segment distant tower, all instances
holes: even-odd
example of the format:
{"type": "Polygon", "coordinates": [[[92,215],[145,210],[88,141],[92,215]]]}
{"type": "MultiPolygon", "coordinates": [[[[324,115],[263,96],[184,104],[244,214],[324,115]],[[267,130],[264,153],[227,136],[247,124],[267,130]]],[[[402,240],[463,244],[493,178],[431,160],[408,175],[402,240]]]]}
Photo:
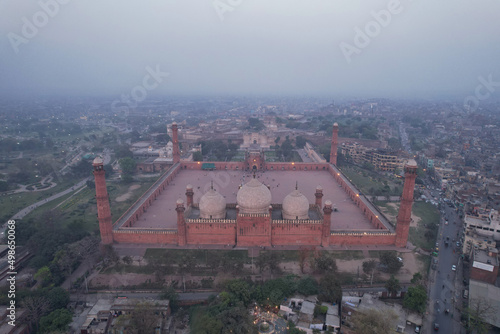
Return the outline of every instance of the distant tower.
{"type": "Polygon", "coordinates": [[[105,172],[103,166],[103,161],[100,157],[96,157],[93,162],[93,172],[95,179],[96,198],[98,215],[99,226],[101,238],[101,245],[108,245],[113,243],[112,227],[111,214],[108,195],[106,185],[105,176],[105,172]]]}
{"type": "Polygon", "coordinates": [[[332,139],[331,143],[330,162],[332,164],[337,165],[337,159],[338,139],[338,124],[336,123],[333,124],[332,139]]]}
{"type": "Polygon", "coordinates": [[[395,243],[397,247],[406,247],[409,231],[409,227],[411,219],[411,215],[413,200],[414,189],[415,185],[415,181],[417,174],[417,165],[414,159],[410,159],[406,164],[404,168],[405,172],[405,178],[403,191],[401,199],[401,202],[397,218],[396,233],[396,243],[395,243]]]}
{"type": "Polygon", "coordinates": [[[185,192],[186,198],[186,206],[188,207],[193,205],[193,196],[194,194],[193,190],[193,186],[190,184],[188,184],[186,188],[186,194],[185,192]]]}
{"type": "Polygon", "coordinates": [[[322,202],[323,192],[323,188],[319,185],[316,187],[315,198],[315,205],[317,205],[321,210],[322,202]]]}
{"type": "Polygon", "coordinates": [[[172,123],[172,132],[173,152],[173,162],[176,163],[180,162],[180,154],[178,136],[178,128],[176,122],[172,123]]]}

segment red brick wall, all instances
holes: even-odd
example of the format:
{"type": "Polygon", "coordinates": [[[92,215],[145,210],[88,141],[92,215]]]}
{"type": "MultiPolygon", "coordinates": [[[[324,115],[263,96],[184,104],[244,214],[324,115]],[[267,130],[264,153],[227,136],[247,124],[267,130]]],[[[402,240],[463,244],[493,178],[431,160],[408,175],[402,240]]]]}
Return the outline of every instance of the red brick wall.
{"type": "Polygon", "coordinates": [[[369,234],[365,235],[362,233],[357,234],[351,233],[346,234],[334,234],[330,236],[330,245],[394,245],[396,234],[369,234]]]}
{"type": "Polygon", "coordinates": [[[129,243],[152,244],[177,244],[177,232],[170,232],[168,233],[156,231],[136,231],[128,230],[126,231],[113,231],[113,238],[115,242],[120,243],[129,243]]]}
{"type": "Polygon", "coordinates": [[[236,229],[236,224],[226,223],[186,223],[187,241],[188,244],[201,244],[205,245],[209,244],[226,245],[235,245],[236,229]]]}
{"type": "Polygon", "coordinates": [[[493,272],[491,272],[477,268],[471,266],[470,273],[470,278],[476,280],[489,283],[490,284],[495,284],[497,276],[498,276],[498,267],[494,267],[494,268],[493,272]]]}
{"type": "Polygon", "coordinates": [[[303,224],[283,223],[278,224],[272,224],[272,245],[320,245],[321,243],[322,224],[303,224]]]}
{"type": "MultiPolygon", "coordinates": [[[[244,170],[245,168],[245,162],[209,162],[214,164],[217,171],[218,170],[244,170]]],[[[185,162],[181,162],[181,169],[194,170],[201,170],[203,162],[191,162],[183,161],[185,162]]]]}
{"type": "Polygon", "coordinates": [[[271,246],[271,232],[270,215],[243,215],[239,214],[237,218],[237,225],[236,229],[237,237],[237,242],[238,246],[271,246]]]}

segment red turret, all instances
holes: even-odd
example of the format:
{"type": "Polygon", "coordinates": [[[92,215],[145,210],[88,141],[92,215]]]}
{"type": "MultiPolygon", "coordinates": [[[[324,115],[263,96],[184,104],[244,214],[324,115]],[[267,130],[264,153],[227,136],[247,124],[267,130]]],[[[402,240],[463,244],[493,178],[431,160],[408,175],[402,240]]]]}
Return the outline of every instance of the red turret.
{"type": "Polygon", "coordinates": [[[178,245],[181,246],[185,246],[186,244],[186,226],[184,217],[184,213],[185,209],[183,200],[182,199],[178,199],[176,203],[177,220],[178,238],[178,245]]]}
{"type": "Polygon", "coordinates": [[[404,187],[403,192],[401,198],[401,202],[397,218],[396,233],[396,241],[395,245],[398,247],[406,247],[408,238],[410,222],[411,222],[411,214],[413,201],[413,197],[416,175],[417,177],[417,165],[415,160],[409,160],[405,166],[405,176],[404,187]]]}
{"type": "Polygon", "coordinates": [[[107,192],[105,177],[105,172],[103,166],[103,160],[98,157],[93,160],[93,172],[95,179],[96,198],[98,215],[99,226],[101,238],[101,245],[108,245],[113,243],[112,225],[111,216],[108,193],[107,192]]]}
{"type": "Polygon", "coordinates": [[[331,143],[330,162],[332,164],[337,165],[337,159],[338,139],[338,124],[336,123],[333,124],[332,139],[331,143]]]}
{"type": "Polygon", "coordinates": [[[178,137],[178,128],[176,122],[172,123],[172,131],[173,151],[173,162],[176,163],[180,162],[180,153],[178,137]]]}
{"type": "Polygon", "coordinates": [[[333,210],[332,207],[332,202],[328,200],[327,200],[323,209],[323,217],[322,236],[321,245],[325,247],[329,245],[330,236],[331,232],[331,214],[333,210]]]}

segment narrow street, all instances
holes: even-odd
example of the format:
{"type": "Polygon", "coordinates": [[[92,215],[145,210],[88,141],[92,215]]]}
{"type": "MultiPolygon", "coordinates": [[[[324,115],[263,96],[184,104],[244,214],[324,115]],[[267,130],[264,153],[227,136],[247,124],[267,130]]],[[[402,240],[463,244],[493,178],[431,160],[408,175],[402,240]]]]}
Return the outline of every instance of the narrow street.
{"type": "Polygon", "coordinates": [[[431,285],[429,297],[429,313],[426,318],[426,325],[424,328],[425,333],[434,333],[434,324],[439,324],[439,331],[445,333],[466,333],[460,322],[462,303],[463,278],[461,252],[461,245],[457,246],[457,239],[460,234],[461,226],[461,221],[454,209],[444,203],[444,214],[442,217],[437,241],[439,250],[438,257],[432,257],[433,262],[436,258],[438,262],[436,269],[430,272],[431,285]],[[449,237],[448,246],[444,244],[449,237]],[[455,271],[451,266],[456,265],[455,271]],[[444,223],[448,220],[448,224],[444,223]]]}

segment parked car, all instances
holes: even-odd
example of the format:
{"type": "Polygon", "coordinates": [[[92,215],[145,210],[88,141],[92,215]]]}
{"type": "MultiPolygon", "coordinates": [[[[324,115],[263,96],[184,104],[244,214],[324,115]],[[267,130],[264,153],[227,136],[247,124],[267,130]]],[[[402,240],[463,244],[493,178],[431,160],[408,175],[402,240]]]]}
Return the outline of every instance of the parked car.
{"type": "Polygon", "coordinates": [[[452,265],[452,271],[456,271],[456,265],[452,265]]]}

